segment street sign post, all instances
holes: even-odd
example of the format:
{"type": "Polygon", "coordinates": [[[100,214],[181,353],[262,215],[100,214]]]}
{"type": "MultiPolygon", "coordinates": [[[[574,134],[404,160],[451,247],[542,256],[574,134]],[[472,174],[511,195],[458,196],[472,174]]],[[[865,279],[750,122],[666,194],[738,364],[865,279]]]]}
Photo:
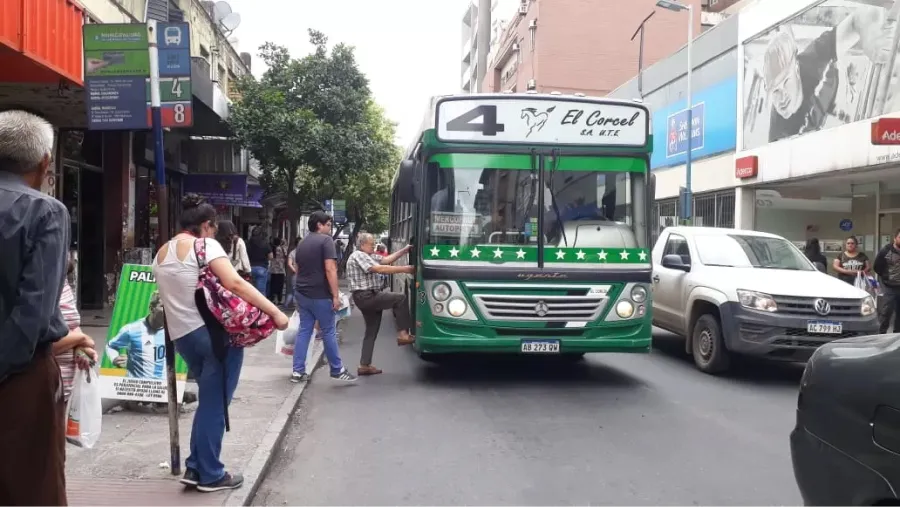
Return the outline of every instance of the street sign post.
{"type": "Polygon", "coordinates": [[[188,23],[159,23],[151,40],[146,24],[88,24],[83,26],[85,77],[89,130],[146,130],[152,127],[149,48],[151,41],[158,46],[160,82],[162,128],[184,128],[193,126],[190,44],[190,27],[188,23]]]}

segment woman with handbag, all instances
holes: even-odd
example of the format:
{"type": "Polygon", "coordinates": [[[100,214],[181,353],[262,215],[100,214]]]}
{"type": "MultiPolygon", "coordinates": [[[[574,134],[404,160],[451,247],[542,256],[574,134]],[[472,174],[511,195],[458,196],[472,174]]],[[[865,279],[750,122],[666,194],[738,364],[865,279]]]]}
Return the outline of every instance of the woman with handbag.
{"type": "Polygon", "coordinates": [[[241,475],[226,471],[220,457],[222,442],[227,424],[227,407],[237,386],[243,359],[243,348],[236,346],[212,326],[207,316],[211,309],[200,307],[201,275],[209,277],[211,273],[232,298],[238,296],[243,311],[250,307],[271,319],[280,330],[288,326],[288,318],[282,312],[237,273],[223,247],[214,238],[217,228],[216,209],[194,194],[187,194],[182,201],[183,208],[180,220],[182,231],[159,250],[152,266],[164,307],[168,332],[175,346],[196,378],[198,386],[198,407],[195,414],[190,438],[190,454],[185,462],[185,471],[181,483],[197,487],[199,491],[210,492],[239,488],[244,481],[241,475]]]}
{"type": "Polygon", "coordinates": [[[245,242],[238,233],[237,228],[231,221],[224,220],[217,223],[217,228],[216,239],[221,245],[230,258],[232,265],[241,277],[248,281],[251,281],[251,267],[245,242]]]}

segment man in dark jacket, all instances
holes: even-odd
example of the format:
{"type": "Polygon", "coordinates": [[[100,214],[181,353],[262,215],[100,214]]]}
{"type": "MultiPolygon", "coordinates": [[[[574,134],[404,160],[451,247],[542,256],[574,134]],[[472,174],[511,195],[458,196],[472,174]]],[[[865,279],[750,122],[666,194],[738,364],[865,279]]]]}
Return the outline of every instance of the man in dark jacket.
{"type": "Polygon", "coordinates": [[[0,267],[0,406],[2,410],[0,427],[0,505],[66,505],[65,464],[65,418],[60,371],[51,350],[53,344],[69,333],[59,306],[67,266],[70,229],[69,214],[64,204],[39,191],[51,164],[54,133],[52,126],[41,118],[22,111],[0,112],[0,251],[4,255],[0,267]]]}
{"type": "Polygon", "coordinates": [[[876,256],[873,265],[873,271],[880,277],[883,288],[881,300],[878,304],[880,328],[880,333],[887,333],[891,328],[892,316],[895,331],[900,329],[897,325],[897,320],[900,316],[898,309],[900,305],[900,229],[898,229],[892,242],[881,249],[876,256]]]}

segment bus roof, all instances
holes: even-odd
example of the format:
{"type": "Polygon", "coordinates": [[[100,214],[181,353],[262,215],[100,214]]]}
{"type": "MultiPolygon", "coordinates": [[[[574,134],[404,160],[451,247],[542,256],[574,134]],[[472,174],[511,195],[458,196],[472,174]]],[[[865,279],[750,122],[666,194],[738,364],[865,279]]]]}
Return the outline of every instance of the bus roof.
{"type": "Polygon", "coordinates": [[[479,144],[510,144],[586,146],[615,146],[635,148],[646,147],[650,141],[650,111],[641,101],[557,94],[517,93],[487,93],[483,94],[458,94],[431,97],[422,122],[405,154],[405,158],[411,158],[426,131],[435,130],[434,138],[441,143],[479,144]]]}

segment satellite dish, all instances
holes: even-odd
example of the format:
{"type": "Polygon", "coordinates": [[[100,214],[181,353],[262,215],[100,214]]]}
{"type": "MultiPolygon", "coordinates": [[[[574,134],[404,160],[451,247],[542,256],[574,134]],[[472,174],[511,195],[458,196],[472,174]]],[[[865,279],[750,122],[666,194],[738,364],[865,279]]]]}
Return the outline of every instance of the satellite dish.
{"type": "Polygon", "coordinates": [[[218,25],[222,20],[233,12],[231,7],[229,3],[225,1],[219,1],[214,4],[213,9],[213,16],[214,20],[218,25]]]}
{"type": "Polygon", "coordinates": [[[222,19],[218,22],[220,27],[225,34],[230,34],[237,29],[241,22],[241,17],[239,13],[233,12],[227,15],[222,19]]]}

